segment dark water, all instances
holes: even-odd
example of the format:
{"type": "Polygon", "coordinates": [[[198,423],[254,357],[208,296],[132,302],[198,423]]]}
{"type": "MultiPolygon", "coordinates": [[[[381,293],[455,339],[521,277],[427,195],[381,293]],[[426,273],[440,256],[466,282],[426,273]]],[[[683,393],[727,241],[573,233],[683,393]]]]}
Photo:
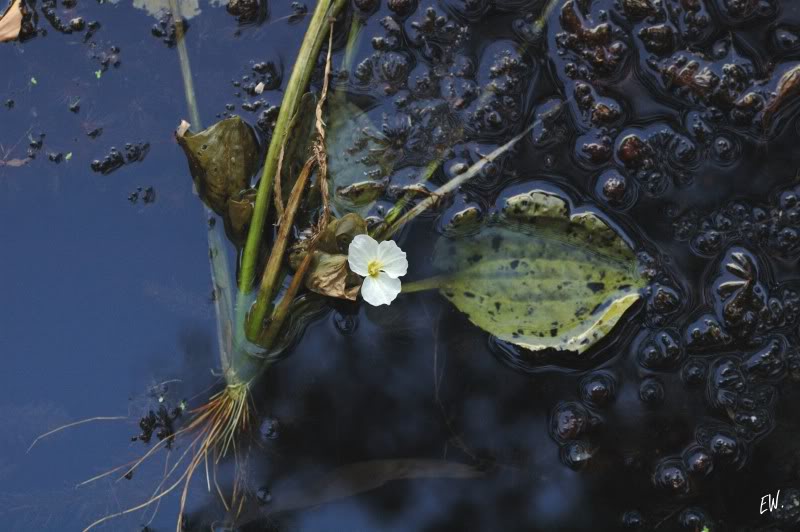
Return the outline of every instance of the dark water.
{"type": "MultiPolygon", "coordinates": [[[[407,114],[411,130],[384,129],[400,166],[391,183],[404,185],[429,161],[434,145],[452,145],[430,189],[536,120],[537,126],[517,148],[456,194],[440,218],[422,217],[398,238],[411,259],[410,279],[427,275],[432,239],[453,214],[471,205],[483,212],[506,196],[540,185],[602,210],[630,235],[655,278],[645,304],[587,359],[537,358],[492,340],[434,293],[403,296],[389,308],[339,303],[309,327],[286,359],[269,370],[258,390],[257,407],[262,428],[251,440],[246,482],[254,494],[239,524],[243,530],[764,530],[796,530],[800,525],[800,447],[798,443],[800,198],[795,88],[783,74],[800,64],[800,4],[787,0],[556,1],[543,30],[534,23],[545,2],[517,0],[357,1],[347,10],[368,17],[352,69],[336,80],[378,125],[407,114]],[[393,480],[404,467],[436,476],[431,460],[474,466],[480,478],[393,480]],[[761,497],[781,489],[778,510],[760,515],[761,497]],[[372,14],[358,11],[355,5],[381,4],[372,14]],[[738,283],[733,293],[719,291],[725,282],[738,283]]],[[[62,34],[44,15],[53,5],[37,3],[39,35],[22,43],[0,45],[0,101],[14,100],[0,111],[0,203],[1,278],[0,343],[6,365],[0,379],[0,530],[80,530],[96,519],[145,501],[185,446],[161,452],[129,481],[109,477],[76,489],[75,484],[142,455],[138,420],[160,404],[207,396],[218,361],[203,209],[193,192],[185,161],[171,133],[187,114],[176,49],[150,31],[160,18],[132,5],[80,1],[76,7],[54,6],[60,20],[99,21],[99,29],[62,34]],[[98,421],[53,435],[25,453],[35,436],[62,424],[95,416],[127,416],[126,420],[98,421]],[[91,170],[117,147],[125,164],[107,175],[91,170]]],[[[187,39],[201,116],[209,124],[228,111],[242,115],[268,135],[281,90],[247,94],[256,80],[286,80],[309,18],[287,2],[271,2],[265,20],[242,24],[222,6],[181,4],[190,17],[187,39]]],[[[187,507],[188,529],[201,530],[223,523],[227,514],[201,472],[193,482],[187,507]]],[[[153,508],[110,522],[106,530],[174,529],[179,493],[153,508]]],[[[346,22],[341,25],[334,65],[342,64],[346,22]]],[[[219,470],[222,487],[230,487],[230,462],[219,470]]]]}

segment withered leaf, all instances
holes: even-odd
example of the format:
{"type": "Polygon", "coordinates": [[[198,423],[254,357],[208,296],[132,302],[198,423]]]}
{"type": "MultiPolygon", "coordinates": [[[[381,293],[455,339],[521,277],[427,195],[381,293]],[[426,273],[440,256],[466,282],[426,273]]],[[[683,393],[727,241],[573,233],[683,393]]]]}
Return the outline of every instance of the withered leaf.
{"type": "MultiPolygon", "coordinates": [[[[332,219],[323,234],[319,236],[319,241],[314,251],[311,265],[305,279],[305,285],[311,291],[328,296],[352,300],[356,300],[361,284],[361,277],[349,270],[347,259],[349,244],[356,235],[367,233],[366,223],[358,214],[350,213],[338,219],[332,219]]],[[[295,264],[301,260],[305,253],[304,242],[300,242],[293,248],[290,261],[295,264]]]]}
{"type": "Polygon", "coordinates": [[[22,7],[21,0],[14,0],[7,10],[0,16],[0,42],[5,42],[14,40],[18,38],[22,27],[23,19],[22,7]]]}

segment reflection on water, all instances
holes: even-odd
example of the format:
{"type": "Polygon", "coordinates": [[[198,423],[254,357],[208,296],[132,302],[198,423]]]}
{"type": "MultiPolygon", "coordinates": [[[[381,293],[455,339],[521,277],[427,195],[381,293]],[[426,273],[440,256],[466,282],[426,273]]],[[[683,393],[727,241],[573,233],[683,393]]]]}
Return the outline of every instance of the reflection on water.
{"type": "MultiPolygon", "coordinates": [[[[170,11],[170,0],[133,0],[134,7],[145,11],[154,17],[158,18],[170,11]]],[[[200,0],[176,0],[183,17],[188,20],[194,18],[202,13],[201,4],[200,0]]],[[[226,2],[223,0],[208,0],[207,5],[213,8],[223,6],[226,2]]],[[[110,0],[114,3],[118,3],[121,0],[110,0]]],[[[204,0],[203,5],[207,4],[204,0]]]]}

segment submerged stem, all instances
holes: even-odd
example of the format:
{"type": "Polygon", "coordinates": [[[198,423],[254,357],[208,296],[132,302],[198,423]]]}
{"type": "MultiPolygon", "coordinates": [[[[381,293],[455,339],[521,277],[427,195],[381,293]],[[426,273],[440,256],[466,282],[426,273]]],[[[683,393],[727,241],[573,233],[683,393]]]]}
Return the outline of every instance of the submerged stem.
{"type": "Polygon", "coordinates": [[[430,290],[438,289],[446,284],[450,277],[445,275],[440,275],[420,280],[404,283],[402,284],[401,293],[411,293],[430,290]]]}
{"type": "MultiPolygon", "coordinates": [[[[233,333],[232,329],[233,309],[230,268],[223,240],[220,234],[220,228],[215,225],[208,230],[208,242],[216,319],[221,363],[224,368],[231,358],[233,333]]],[[[185,96],[192,128],[196,130],[203,129],[195,95],[188,52],[185,41],[185,34],[180,6],[177,0],[169,0],[169,6],[175,21],[177,48],[185,96]]],[[[206,220],[210,220],[214,213],[209,208],[205,207],[206,220]]]]}

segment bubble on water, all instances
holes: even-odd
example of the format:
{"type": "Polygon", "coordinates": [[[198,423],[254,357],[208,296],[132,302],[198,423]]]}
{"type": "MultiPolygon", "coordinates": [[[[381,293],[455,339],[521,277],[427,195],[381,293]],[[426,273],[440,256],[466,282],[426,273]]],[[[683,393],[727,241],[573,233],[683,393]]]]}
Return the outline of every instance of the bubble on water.
{"type": "Polygon", "coordinates": [[[684,383],[688,386],[699,386],[705,383],[706,380],[707,368],[705,361],[698,359],[689,359],[684,365],[681,371],[681,377],[684,383]]]}
{"type": "Polygon", "coordinates": [[[692,475],[704,476],[710,474],[713,470],[713,458],[705,449],[699,446],[692,446],[684,452],[683,457],[684,462],[687,472],[692,475]]]}
{"type": "Polygon", "coordinates": [[[645,520],[643,516],[640,511],[634,510],[629,510],[624,513],[621,518],[621,523],[622,527],[626,530],[642,530],[645,524],[645,520]]]}
{"type": "Polygon", "coordinates": [[[712,522],[705,511],[696,507],[690,507],[683,510],[678,517],[678,524],[683,528],[694,532],[703,530],[705,526],[711,528],[712,522]]]}
{"type": "Polygon", "coordinates": [[[359,322],[357,314],[343,313],[338,310],[333,313],[332,318],[337,331],[341,334],[345,336],[351,335],[357,331],[359,322]]]}
{"type": "Polygon", "coordinates": [[[658,406],[664,401],[664,390],[663,386],[659,380],[655,378],[648,378],[641,382],[639,390],[639,397],[642,402],[649,406],[658,406]]]}
{"type": "Polygon", "coordinates": [[[262,441],[264,442],[278,439],[280,434],[280,423],[278,419],[274,418],[265,418],[262,422],[259,428],[259,433],[262,441]]]}
{"type": "Polygon", "coordinates": [[[577,402],[563,402],[555,407],[551,416],[550,429],[551,434],[554,439],[559,442],[565,442],[579,438],[587,430],[590,425],[590,416],[588,410],[577,402]]]}
{"type": "Polygon", "coordinates": [[[268,504],[272,501],[273,497],[271,491],[265,486],[263,486],[258,489],[256,493],[256,497],[260,505],[264,505],[268,504]]]}
{"type": "Polygon", "coordinates": [[[658,488],[668,492],[673,495],[686,495],[689,491],[690,485],[687,473],[681,461],[673,459],[667,459],[658,464],[653,475],[653,484],[658,488]]]}
{"type": "Polygon", "coordinates": [[[560,452],[560,456],[562,463],[571,469],[576,470],[581,470],[587,467],[595,453],[595,449],[592,444],[586,441],[571,441],[561,446],[560,452]]]}
{"type": "Polygon", "coordinates": [[[639,364],[646,369],[657,370],[673,369],[679,366],[685,353],[682,344],[682,340],[677,330],[671,329],[665,329],[653,333],[645,343],[639,348],[638,358],[639,364]]]}
{"type": "Polygon", "coordinates": [[[590,406],[599,407],[603,407],[609,405],[616,397],[616,380],[612,374],[603,371],[593,373],[588,375],[581,380],[579,387],[581,399],[590,406]]]}

